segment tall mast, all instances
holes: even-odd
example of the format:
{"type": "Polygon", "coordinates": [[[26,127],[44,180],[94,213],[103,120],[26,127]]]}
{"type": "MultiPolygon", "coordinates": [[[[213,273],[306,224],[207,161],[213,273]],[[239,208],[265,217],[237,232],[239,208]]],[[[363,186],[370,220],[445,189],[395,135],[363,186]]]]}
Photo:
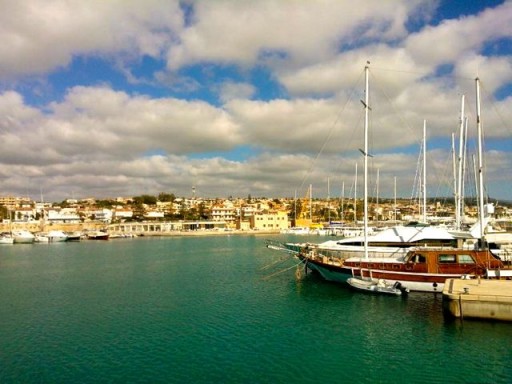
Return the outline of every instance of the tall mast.
{"type": "Polygon", "coordinates": [[[379,184],[380,174],[380,170],[378,167],[377,172],[376,191],[376,213],[377,223],[379,220],[379,184]]]}
{"type": "Polygon", "coordinates": [[[464,219],[465,215],[465,182],[466,178],[467,158],[467,145],[468,139],[467,141],[468,133],[468,118],[466,115],[465,119],[464,134],[464,143],[463,154],[461,183],[462,185],[461,189],[460,202],[460,208],[459,206],[461,223],[464,219]]]}
{"type": "Polygon", "coordinates": [[[427,222],[427,218],[426,189],[426,120],[424,120],[423,131],[423,180],[422,185],[423,207],[423,222],[425,223],[427,222]]]}
{"type": "Polygon", "coordinates": [[[459,223],[458,214],[458,207],[457,186],[457,174],[456,170],[457,168],[455,150],[455,135],[456,134],[452,133],[452,138],[451,142],[452,146],[452,164],[453,170],[452,168],[453,176],[453,193],[455,209],[455,215],[456,229],[458,230],[460,229],[458,223],[459,223]]]}
{"type": "Polygon", "coordinates": [[[456,209],[457,207],[456,216],[456,228],[460,229],[461,225],[462,213],[462,195],[463,173],[463,168],[464,158],[463,160],[464,150],[465,135],[464,130],[464,102],[465,96],[462,94],[461,101],[460,129],[459,146],[458,169],[457,193],[456,194],[457,200],[456,209]]]}
{"type": "Polygon", "coordinates": [[[364,105],[365,109],[364,144],[364,250],[365,258],[368,259],[368,131],[369,109],[369,63],[368,61],[365,67],[365,98],[364,105]]]}
{"type": "Polygon", "coordinates": [[[297,190],[295,190],[294,197],[294,226],[296,226],[297,218],[297,190]]]}
{"type": "Polygon", "coordinates": [[[480,99],[480,82],[478,77],[475,79],[476,83],[476,97],[477,119],[478,150],[478,169],[479,195],[480,231],[480,235],[483,241],[484,231],[484,200],[483,177],[483,169],[482,146],[482,131],[481,122],[480,99]]]}
{"type": "Polygon", "coordinates": [[[394,219],[396,225],[397,217],[397,201],[396,180],[396,175],[394,178],[394,219]]]}
{"type": "Polygon", "coordinates": [[[330,213],[330,180],[328,176],[327,181],[327,191],[328,209],[328,219],[329,225],[331,224],[330,213]]]}
{"type": "Polygon", "coordinates": [[[354,224],[357,225],[357,182],[358,176],[357,163],[356,161],[355,168],[355,173],[354,192],[354,224]]]}
{"type": "Polygon", "coordinates": [[[312,184],[310,184],[309,189],[309,206],[310,220],[311,224],[313,222],[312,217],[312,184]]]}
{"type": "Polygon", "coordinates": [[[342,190],[341,207],[341,220],[344,221],[344,202],[345,188],[345,184],[343,180],[342,185],[342,190]]]}

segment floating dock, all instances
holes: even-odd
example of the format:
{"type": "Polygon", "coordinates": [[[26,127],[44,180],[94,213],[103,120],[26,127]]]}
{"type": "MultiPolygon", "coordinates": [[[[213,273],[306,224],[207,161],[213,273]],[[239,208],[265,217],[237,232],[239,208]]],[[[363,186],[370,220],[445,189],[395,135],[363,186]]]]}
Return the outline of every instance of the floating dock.
{"type": "Polygon", "coordinates": [[[460,318],[473,318],[504,321],[512,321],[512,280],[459,279],[448,279],[445,284],[443,291],[443,309],[445,313],[453,317],[460,318]]]}

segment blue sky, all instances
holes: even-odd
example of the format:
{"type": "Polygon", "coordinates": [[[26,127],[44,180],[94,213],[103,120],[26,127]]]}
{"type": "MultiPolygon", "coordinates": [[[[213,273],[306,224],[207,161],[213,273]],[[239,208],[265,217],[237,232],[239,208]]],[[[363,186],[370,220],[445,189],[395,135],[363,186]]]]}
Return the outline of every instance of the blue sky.
{"type": "MultiPolygon", "coordinates": [[[[231,0],[197,1],[147,0],[77,1],[0,0],[0,36],[4,42],[0,48],[0,195],[22,195],[56,201],[71,197],[111,197],[168,192],[181,196],[199,195],[206,197],[249,196],[280,197],[304,196],[312,184],[315,197],[341,196],[343,184],[347,198],[353,189],[356,162],[359,168],[358,183],[362,183],[362,110],[359,99],[363,98],[365,62],[370,61],[370,115],[371,181],[374,191],[378,169],[380,196],[392,197],[396,178],[399,197],[410,197],[416,194],[423,121],[427,120],[427,193],[432,198],[452,195],[451,133],[455,134],[457,146],[462,94],[468,125],[468,164],[476,148],[475,77],[482,79],[482,113],[485,143],[484,174],[487,195],[503,200],[512,200],[512,180],[508,171],[512,166],[512,1],[412,0],[362,1],[355,8],[352,1],[300,1],[266,0],[246,2],[231,0]]],[[[474,183],[468,170],[467,184],[474,183]]]]}

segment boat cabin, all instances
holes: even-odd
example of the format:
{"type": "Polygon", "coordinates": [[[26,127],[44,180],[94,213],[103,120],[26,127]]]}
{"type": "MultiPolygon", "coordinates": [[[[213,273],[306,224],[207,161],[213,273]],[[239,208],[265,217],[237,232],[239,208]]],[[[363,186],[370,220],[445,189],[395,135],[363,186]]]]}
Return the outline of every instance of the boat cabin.
{"type": "Polygon", "coordinates": [[[465,273],[470,274],[483,275],[487,269],[503,268],[503,263],[498,259],[488,250],[470,250],[442,248],[420,248],[409,251],[404,260],[406,270],[425,271],[429,273],[465,273]]]}
{"type": "Polygon", "coordinates": [[[375,258],[367,260],[361,259],[348,259],[343,262],[345,266],[352,269],[372,271],[374,277],[388,278],[393,277],[399,279],[399,276],[390,276],[394,273],[409,273],[421,275],[467,275],[484,276],[488,270],[500,269],[504,267],[503,263],[498,259],[488,250],[473,250],[455,249],[444,247],[438,248],[429,247],[425,248],[415,248],[410,250],[403,259],[377,259],[375,258]]]}

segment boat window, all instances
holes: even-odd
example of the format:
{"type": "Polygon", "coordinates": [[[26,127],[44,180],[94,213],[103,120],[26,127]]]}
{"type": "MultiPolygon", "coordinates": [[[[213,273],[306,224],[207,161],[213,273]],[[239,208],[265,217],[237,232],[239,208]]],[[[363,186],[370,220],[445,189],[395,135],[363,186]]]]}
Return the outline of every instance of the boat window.
{"type": "Polygon", "coordinates": [[[456,261],[456,259],[455,254],[440,254],[439,257],[439,263],[455,263],[456,261]]]}
{"type": "Polygon", "coordinates": [[[425,263],[426,261],[426,257],[424,255],[418,254],[414,254],[409,260],[409,262],[416,263],[425,263]]]}
{"type": "Polygon", "coordinates": [[[474,263],[474,262],[473,258],[470,255],[462,254],[458,256],[458,259],[459,263],[464,264],[470,264],[474,263]]]}

